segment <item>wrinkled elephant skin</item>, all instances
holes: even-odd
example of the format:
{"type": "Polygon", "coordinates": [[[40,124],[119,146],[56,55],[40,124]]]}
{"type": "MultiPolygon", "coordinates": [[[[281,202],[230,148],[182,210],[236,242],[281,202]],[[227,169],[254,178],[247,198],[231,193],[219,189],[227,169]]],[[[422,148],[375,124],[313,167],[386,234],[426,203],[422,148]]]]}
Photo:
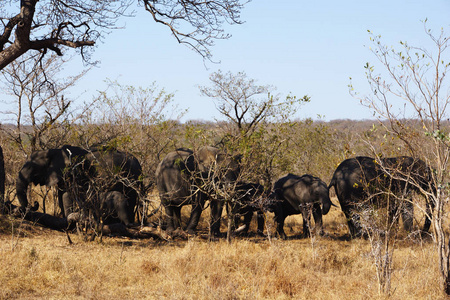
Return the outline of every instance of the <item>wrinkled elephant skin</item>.
{"type": "Polygon", "coordinates": [[[114,211],[122,223],[128,224],[134,221],[134,211],[139,195],[142,171],[140,164],[134,156],[114,149],[102,148],[95,148],[87,150],[77,147],[65,145],[61,148],[37,151],[32,153],[19,172],[16,184],[16,190],[20,205],[24,209],[28,206],[27,189],[30,184],[52,186],[56,186],[58,191],[58,201],[63,215],[67,216],[83,206],[87,192],[102,178],[109,176],[114,179],[106,186],[102,186],[105,192],[118,191],[122,196],[115,195],[112,199],[119,199],[126,202],[126,204],[115,205],[118,201],[110,200],[106,203],[112,202],[113,206],[105,204],[107,209],[113,207],[122,211],[114,211]],[[127,180],[116,180],[120,177],[127,180]],[[129,184],[122,183],[127,181],[129,184]]]}
{"type": "MultiPolygon", "coordinates": [[[[216,182],[225,183],[234,180],[238,177],[239,165],[235,159],[223,153],[218,148],[206,146],[201,148],[195,152],[189,149],[180,148],[167,154],[159,164],[156,173],[158,191],[168,219],[167,230],[170,233],[181,227],[181,208],[185,205],[192,205],[190,218],[186,227],[186,231],[190,234],[194,233],[199,221],[203,207],[207,199],[207,196],[200,187],[205,188],[205,182],[216,182]]],[[[220,235],[220,222],[223,206],[222,201],[210,201],[211,217],[211,233],[215,235],[220,235]]]]}
{"type": "MultiPolygon", "coordinates": [[[[346,159],[336,168],[329,186],[330,189],[334,186],[338,200],[346,217],[351,237],[357,237],[362,235],[362,229],[359,223],[360,219],[360,211],[364,208],[366,204],[372,205],[374,204],[380,207],[387,206],[385,198],[386,193],[391,192],[402,198],[412,191],[416,191],[420,193],[420,189],[432,192],[436,189],[432,183],[431,169],[421,160],[405,156],[388,158],[384,158],[377,160],[371,157],[359,156],[358,157],[346,159]]],[[[390,201],[391,206],[389,207],[390,219],[399,208],[403,219],[404,228],[408,231],[412,231],[413,213],[413,206],[412,201],[402,201],[400,207],[400,203],[394,204],[390,201]]],[[[427,217],[431,215],[432,207],[430,201],[427,201],[427,214],[423,230],[427,232],[431,224],[431,220],[427,217]]]]}
{"type": "Polygon", "coordinates": [[[327,186],[323,181],[316,177],[306,174],[302,176],[298,176],[293,174],[289,174],[281,178],[275,183],[271,197],[274,201],[273,208],[275,215],[275,221],[277,225],[277,233],[282,239],[286,239],[286,235],[284,231],[284,221],[287,216],[301,213],[303,218],[303,236],[310,236],[310,216],[312,211],[315,223],[315,226],[319,232],[319,234],[323,234],[322,223],[322,215],[326,215],[329,211],[332,205],[333,205],[329,197],[329,190],[327,186]]]}

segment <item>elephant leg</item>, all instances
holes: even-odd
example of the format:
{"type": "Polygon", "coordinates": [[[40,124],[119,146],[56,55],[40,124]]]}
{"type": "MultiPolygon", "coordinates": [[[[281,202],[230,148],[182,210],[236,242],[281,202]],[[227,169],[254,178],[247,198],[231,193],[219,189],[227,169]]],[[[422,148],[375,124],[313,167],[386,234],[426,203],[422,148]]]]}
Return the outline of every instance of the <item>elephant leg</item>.
{"type": "Polygon", "coordinates": [[[360,224],[360,215],[357,213],[353,211],[347,216],[346,214],[347,220],[347,221],[350,232],[352,238],[359,237],[360,237],[363,235],[362,228],[360,224]]]}
{"type": "Polygon", "coordinates": [[[403,205],[405,205],[404,200],[400,200],[396,201],[391,200],[389,203],[388,212],[388,224],[397,225],[398,225],[398,220],[399,218],[398,213],[400,207],[400,212],[402,212],[403,208],[403,205]]]}
{"type": "Polygon", "coordinates": [[[325,234],[324,233],[323,229],[322,210],[320,204],[316,203],[313,206],[313,216],[315,224],[314,229],[315,227],[315,232],[321,235],[325,234]]]}
{"type": "Polygon", "coordinates": [[[408,200],[405,200],[402,206],[401,215],[402,213],[403,226],[406,232],[412,232],[413,226],[414,211],[414,207],[412,202],[408,200]]]}
{"type": "Polygon", "coordinates": [[[191,213],[190,217],[186,230],[188,233],[189,234],[195,234],[195,231],[200,219],[201,214],[203,209],[203,207],[202,203],[197,203],[199,202],[192,204],[191,213]]]}
{"type": "MultiPolygon", "coordinates": [[[[69,201],[67,198],[69,193],[65,192],[58,187],[57,186],[58,192],[57,190],[58,204],[59,208],[60,206],[62,216],[65,217],[66,217],[72,212],[66,212],[66,203],[63,202],[65,201],[69,201]],[[64,196],[66,196],[66,199],[64,199],[64,196]]],[[[73,202],[72,200],[71,202],[73,202]]]]}
{"type": "Polygon", "coordinates": [[[243,233],[247,233],[249,229],[253,215],[253,211],[250,209],[248,209],[244,214],[244,218],[243,222],[245,226],[243,233]]]}
{"type": "Polygon", "coordinates": [[[283,212],[282,209],[277,209],[275,212],[275,216],[274,220],[276,225],[277,232],[280,238],[284,240],[286,240],[287,237],[284,231],[284,222],[286,217],[283,212]]]}
{"type": "Polygon", "coordinates": [[[260,235],[264,235],[265,218],[264,214],[265,213],[260,210],[258,210],[257,213],[257,233],[260,235]]]}
{"type": "Polygon", "coordinates": [[[349,231],[351,238],[360,237],[362,233],[361,231],[361,227],[359,225],[359,219],[360,219],[359,215],[355,212],[353,207],[349,205],[342,203],[341,204],[341,208],[346,218],[349,231]]]}
{"type": "Polygon", "coordinates": [[[221,217],[223,209],[223,202],[221,201],[212,201],[210,202],[211,216],[211,221],[210,226],[211,234],[215,236],[220,236],[220,229],[221,217]]]}
{"type": "Polygon", "coordinates": [[[182,206],[176,206],[174,207],[173,208],[173,220],[174,228],[175,230],[179,228],[181,229],[182,228],[181,215],[181,210],[182,206]]]}
{"type": "MultiPolygon", "coordinates": [[[[65,217],[69,216],[72,213],[76,211],[75,203],[68,192],[64,192],[66,193],[62,193],[61,197],[62,207],[62,212],[65,217]]],[[[59,194],[58,197],[59,199],[59,194]]]]}
{"type": "Polygon", "coordinates": [[[238,226],[240,223],[241,219],[241,215],[237,212],[233,212],[233,230],[235,230],[238,226]]]}
{"type": "Polygon", "coordinates": [[[174,212],[174,207],[169,205],[167,206],[165,206],[165,210],[167,219],[167,226],[166,231],[170,234],[175,230],[176,226],[175,227],[174,212]]]}

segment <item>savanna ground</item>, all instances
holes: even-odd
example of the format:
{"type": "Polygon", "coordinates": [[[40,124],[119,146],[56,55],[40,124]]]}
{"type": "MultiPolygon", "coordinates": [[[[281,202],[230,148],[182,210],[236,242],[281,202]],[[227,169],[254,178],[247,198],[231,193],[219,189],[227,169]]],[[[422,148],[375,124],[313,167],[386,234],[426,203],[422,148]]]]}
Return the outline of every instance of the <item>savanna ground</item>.
{"type": "MultiPolygon", "coordinates": [[[[16,219],[12,224],[6,215],[1,217],[0,250],[1,254],[0,277],[0,299],[211,299],[385,299],[386,295],[380,295],[369,241],[362,239],[349,240],[344,215],[339,208],[333,208],[324,218],[325,237],[300,238],[302,223],[300,216],[287,217],[285,228],[289,240],[267,239],[253,236],[235,238],[229,245],[224,238],[210,243],[202,234],[189,240],[159,241],[151,239],[138,240],[116,237],[105,237],[102,242],[85,242],[82,236],[71,234],[72,245],[65,234],[25,223],[20,224],[16,219]]],[[[403,231],[395,249],[391,299],[435,299],[444,298],[439,287],[439,278],[434,247],[431,238],[409,238],[403,231]]],[[[206,232],[206,210],[200,225],[200,231],[206,232]]],[[[272,216],[268,215],[269,230],[273,231],[272,216]]],[[[337,198],[332,201],[337,204],[337,198]]]]}
{"type": "MultiPolygon", "coordinates": [[[[104,237],[102,241],[85,242],[84,237],[73,233],[70,244],[66,234],[15,220],[11,222],[8,216],[0,216],[0,299],[253,299],[386,299],[386,295],[379,293],[378,279],[370,241],[363,239],[349,240],[345,217],[339,208],[334,207],[324,218],[325,237],[299,238],[302,231],[302,219],[299,215],[288,217],[284,228],[289,237],[287,241],[252,236],[234,238],[229,245],[224,238],[211,242],[205,238],[208,226],[208,209],[203,214],[199,227],[200,235],[188,240],[173,240],[133,239],[117,237],[104,237]]],[[[336,166],[345,159],[359,155],[372,156],[376,153],[383,153],[386,157],[408,154],[403,145],[370,122],[344,121],[327,123],[307,121],[264,128],[275,132],[267,141],[259,137],[246,147],[250,163],[246,166],[258,180],[261,171],[273,166],[273,181],[289,172],[296,174],[312,174],[329,183],[336,166]],[[368,147],[368,141],[377,148],[368,147]],[[283,135],[277,134],[281,127],[283,135]]],[[[437,251],[431,238],[409,237],[402,229],[395,246],[390,299],[439,299],[445,297],[440,290],[437,251]]],[[[221,136],[217,131],[224,126],[207,124],[179,125],[172,128],[146,128],[159,131],[149,133],[152,138],[159,137],[158,143],[145,142],[145,138],[127,138],[137,136],[135,128],[127,125],[120,134],[113,135],[121,150],[135,153],[143,166],[146,181],[153,183],[156,166],[165,153],[179,147],[197,148],[201,145],[215,145],[214,138],[221,136]]],[[[15,181],[26,155],[17,150],[16,144],[4,139],[2,145],[4,149],[7,190],[5,199],[15,201],[15,181]]],[[[73,137],[84,136],[76,131],[71,140],[64,135],[58,143],[46,145],[46,149],[66,144],[78,145],[83,144],[73,137]]],[[[41,200],[46,193],[45,188],[34,188],[32,200],[41,200]]],[[[98,134],[99,130],[119,130],[117,127],[95,128],[93,136],[98,139],[108,134],[98,134]]],[[[47,196],[47,212],[58,205],[47,196]]],[[[273,215],[269,214],[267,224],[273,237],[273,215]]],[[[416,229],[423,224],[423,217],[417,216],[416,229]]],[[[221,231],[226,232],[226,220],[222,225],[221,231]]],[[[418,144],[423,145],[422,140],[416,137],[418,144]]],[[[339,204],[334,196],[332,202],[339,204]]]]}

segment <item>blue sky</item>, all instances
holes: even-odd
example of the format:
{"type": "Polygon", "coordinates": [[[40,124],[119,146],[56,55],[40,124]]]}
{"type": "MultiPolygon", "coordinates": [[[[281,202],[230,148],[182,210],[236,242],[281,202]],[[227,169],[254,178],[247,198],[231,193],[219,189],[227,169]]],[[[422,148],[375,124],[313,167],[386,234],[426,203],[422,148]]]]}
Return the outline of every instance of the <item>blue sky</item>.
{"type": "MultiPolygon", "coordinates": [[[[355,88],[363,94],[369,91],[363,68],[366,62],[375,62],[375,58],[368,48],[370,44],[368,30],[381,35],[387,45],[397,45],[400,40],[407,41],[411,44],[427,47],[429,41],[424,32],[422,21],[427,18],[429,27],[437,33],[442,26],[450,35],[450,1],[439,0],[419,1],[335,1],[253,0],[242,10],[241,19],[246,22],[242,25],[226,26],[226,30],[233,35],[229,40],[218,41],[212,49],[213,57],[219,64],[205,63],[197,53],[177,43],[166,28],[153,22],[148,13],[141,12],[134,18],[122,19],[120,25],[124,25],[125,29],[117,30],[107,36],[95,51],[93,58],[101,61],[100,66],[90,71],[72,91],[72,96],[78,96],[80,100],[92,98],[96,91],[105,87],[104,79],[116,80],[122,84],[146,87],[155,82],[159,87],[175,94],[175,101],[180,107],[190,109],[182,120],[210,120],[221,119],[211,99],[200,96],[198,85],[209,85],[208,78],[209,74],[218,70],[236,72],[242,71],[262,85],[269,84],[275,86],[280,95],[291,93],[300,97],[308,93],[312,101],[303,107],[296,117],[317,119],[319,114],[323,120],[346,119],[370,119],[373,113],[348,94],[349,76],[355,88]]],[[[80,58],[71,61],[71,68],[82,67],[80,58]]]]}

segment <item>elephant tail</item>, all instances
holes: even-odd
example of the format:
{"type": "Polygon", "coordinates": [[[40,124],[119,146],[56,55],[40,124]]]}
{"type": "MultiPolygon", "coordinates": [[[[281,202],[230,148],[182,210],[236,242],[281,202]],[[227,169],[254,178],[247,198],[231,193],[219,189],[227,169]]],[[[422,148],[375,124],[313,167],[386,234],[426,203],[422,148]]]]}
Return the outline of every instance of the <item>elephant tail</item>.
{"type": "MultiPolygon", "coordinates": [[[[330,196],[331,197],[333,195],[337,195],[338,193],[338,187],[336,178],[333,174],[333,176],[329,185],[328,184],[328,188],[330,196]],[[334,194],[330,191],[332,191],[331,187],[334,187],[334,194]]],[[[335,206],[334,203],[333,206],[335,206]]]]}
{"type": "Polygon", "coordinates": [[[328,189],[331,189],[331,187],[336,186],[336,180],[334,175],[333,178],[331,180],[330,184],[328,185],[328,189]]]}

